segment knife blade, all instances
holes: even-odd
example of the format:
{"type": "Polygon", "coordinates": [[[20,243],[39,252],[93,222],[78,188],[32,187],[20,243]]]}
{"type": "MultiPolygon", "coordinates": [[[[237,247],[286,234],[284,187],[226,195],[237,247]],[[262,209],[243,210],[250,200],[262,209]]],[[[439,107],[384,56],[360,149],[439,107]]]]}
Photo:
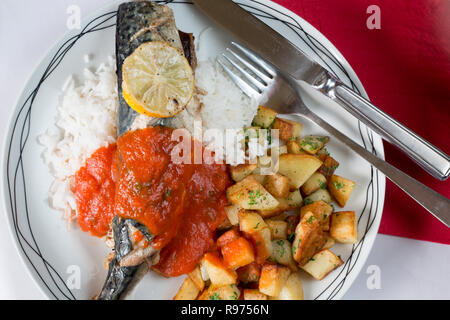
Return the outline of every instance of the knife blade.
{"type": "Polygon", "coordinates": [[[302,80],[310,84],[325,70],[322,66],[315,61],[311,59],[301,50],[277,32],[247,11],[242,8],[231,0],[193,0],[194,4],[209,17],[236,36],[241,43],[269,61],[282,71],[287,74],[298,80],[302,80]]]}

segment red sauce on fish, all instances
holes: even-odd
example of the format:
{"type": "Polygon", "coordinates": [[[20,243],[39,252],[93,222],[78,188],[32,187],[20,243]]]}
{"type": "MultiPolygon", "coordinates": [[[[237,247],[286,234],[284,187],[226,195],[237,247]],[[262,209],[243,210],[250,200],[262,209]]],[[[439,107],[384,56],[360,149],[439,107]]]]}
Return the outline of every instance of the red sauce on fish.
{"type": "Polygon", "coordinates": [[[78,222],[81,229],[86,232],[90,232],[92,235],[100,237],[106,235],[110,227],[110,224],[114,216],[115,183],[114,179],[115,177],[112,173],[112,166],[116,148],[115,143],[108,146],[100,148],[92,154],[90,158],[86,160],[86,164],[75,175],[75,185],[74,192],[77,200],[78,222]]]}
{"type": "MultiPolygon", "coordinates": [[[[114,214],[124,218],[132,218],[145,225],[155,237],[152,244],[156,248],[161,249],[159,263],[153,267],[166,276],[177,276],[192,271],[204,253],[214,246],[214,233],[216,228],[225,219],[226,189],[231,183],[225,164],[176,164],[171,161],[171,151],[180,142],[172,140],[172,128],[156,127],[129,132],[121,136],[117,141],[118,167],[121,176],[117,181],[116,185],[114,214]]],[[[109,223],[113,216],[108,215],[109,223]]],[[[112,168],[111,173],[118,172],[112,168]]]]}

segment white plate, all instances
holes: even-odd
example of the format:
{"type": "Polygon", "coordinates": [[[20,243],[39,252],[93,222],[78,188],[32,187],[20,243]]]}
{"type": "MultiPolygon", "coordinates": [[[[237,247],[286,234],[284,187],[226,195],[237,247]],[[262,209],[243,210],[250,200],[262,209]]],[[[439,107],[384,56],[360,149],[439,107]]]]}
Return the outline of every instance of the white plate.
{"type": "MultiPolygon", "coordinates": [[[[49,52],[33,73],[19,99],[11,119],[5,145],[3,193],[6,214],[20,254],[30,273],[44,293],[51,299],[89,299],[99,292],[106,275],[102,262],[108,252],[101,239],[94,238],[78,229],[68,231],[60,213],[50,208],[46,199],[49,187],[53,179],[41,158],[42,148],[37,142],[37,136],[53,125],[61,86],[70,74],[80,75],[86,66],[83,55],[92,54],[93,58],[89,65],[94,67],[114,53],[115,31],[115,12],[120,1],[112,4],[96,13],[82,25],[87,28],[78,37],[79,31],[68,32],[49,52]],[[72,280],[79,270],[80,286],[72,280]],[[51,74],[46,70],[50,66],[51,74]]],[[[385,178],[363,160],[332,138],[328,150],[341,163],[336,173],[356,181],[357,186],[345,209],[356,211],[359,217],[359,242],[355,245],[336,245],[332,250],[343,258],[345,264],[321,281],[316,281],[303,274],[305,299],[337,299],[343,296],[358,274],[370,251],[379,227],[385,194],[385,178]]],[[[349,85],[366,97],[364,89],[353,70],[336,48],[321,34],[301,18],[286,9],[267,0],[238,0],[245,9],[256,15],[307,53],[320,61],[349,85]]],[[[222,53],[233,37],[216,26],[192,5],[185,1],[176,1],[168,5],[174,10],[177,26],[185,32],[192,32],[203,40],[197,54],[200,60],[222,53]]],[[[336,105],[319,96],[306,94],[307,104],[316,112],[339,129],[372,152],[384,159],[384,155],[381,138],[336,105]]],[[[151,273],[146,275],[129,298],[140,299],[171,299],[178,289],[183,277],[167,279],[151,273]]],[[[324,131],[304,119],[305,132],[320,134],[324,131]]]]}

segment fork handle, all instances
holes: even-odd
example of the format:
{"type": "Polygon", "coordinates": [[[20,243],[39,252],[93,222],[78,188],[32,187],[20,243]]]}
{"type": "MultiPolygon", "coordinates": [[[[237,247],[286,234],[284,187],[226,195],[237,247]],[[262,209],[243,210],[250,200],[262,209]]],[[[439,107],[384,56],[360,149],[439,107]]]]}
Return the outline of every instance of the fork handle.
{"type": "Polygon", "coordinates": [[[446,154],[389,116],[366,99],[362,97],[345,85],[331,74],[326,71],[318,80],[315,87],[342,106],[345,109],[359,119],[369,127],[391,143],[399,148],[408,155],[425,170],[434,177],[440,180],[446,180],[450,174],[450,157],[446,154]]]}
{"type": "Polygon", "coordinates": [[[300,114],[297,116],[306,116],[311,120],[324,129],[351,149],[357,153],[371,164],[378,169],[388,178],[433,215],[448,227],[450,227],[450,199],[447,198],[431,189],[373,154],[362,147],[351,139],[346,136],[311,111],[306,114],[300,114]]]}

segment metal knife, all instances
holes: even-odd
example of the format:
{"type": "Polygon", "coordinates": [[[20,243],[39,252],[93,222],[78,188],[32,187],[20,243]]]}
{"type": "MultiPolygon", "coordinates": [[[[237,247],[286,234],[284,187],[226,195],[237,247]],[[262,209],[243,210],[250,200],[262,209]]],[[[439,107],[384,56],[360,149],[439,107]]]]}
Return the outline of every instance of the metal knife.
{"type": "Polygon", "coordinates": [[[337,78],[318,63],[310,58],[297,47],[266,24],[230,0],[193,0],[194,4],[209,17],[237,37],[241,43],[251,49],[276,66],[283,72],[298,80],[302,80],[311,85],[336,102],[388,141],[399,148],[408,155],[425,170],[437,179],[446,180],[450,174],[450,157],[446,154],[395,120],[364,98],[345,85],[337,78]]]}

